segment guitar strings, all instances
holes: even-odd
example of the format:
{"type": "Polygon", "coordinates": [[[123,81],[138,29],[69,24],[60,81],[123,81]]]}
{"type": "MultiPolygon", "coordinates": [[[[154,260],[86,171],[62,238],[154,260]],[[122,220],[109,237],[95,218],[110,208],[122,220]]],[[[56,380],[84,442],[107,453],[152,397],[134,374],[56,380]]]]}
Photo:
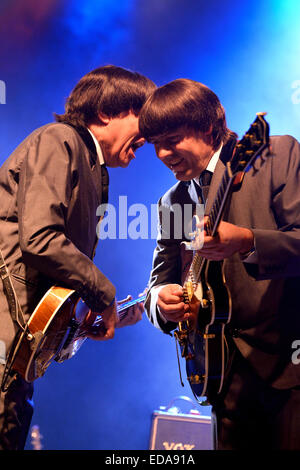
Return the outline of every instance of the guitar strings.
{"type": "MultiPolygon", "coordinates": [[[[119,319],[120,320],[122,320],[126,315],[126,310],[137,303],[141,302],[146,298],[146,294],[137,299],[133,300],[117,306],[117,312],[120,312],[119,319]]],[[[46,337],[50,339],[57,336],[66,334],[66,329],[61,329],[51,333],[47,333],[46,337]]],[[[82,338],[86,336],[87,330],[83,330],[76,333],[76,329],[75,332],[73,339],[72,337],[72,342],[76,341],[78,339],[82,338]]],[[[100,326],[103,321],[102,317],[100,315],[93,323],[91,326],[95,327],[96,326],[100,326]]],[[[78,330],[85,328],[77,322],[78,328],[78,330]]],[[[52,349],[50,348],[43,348],[44,351],[49,351],[52,349]]]]}

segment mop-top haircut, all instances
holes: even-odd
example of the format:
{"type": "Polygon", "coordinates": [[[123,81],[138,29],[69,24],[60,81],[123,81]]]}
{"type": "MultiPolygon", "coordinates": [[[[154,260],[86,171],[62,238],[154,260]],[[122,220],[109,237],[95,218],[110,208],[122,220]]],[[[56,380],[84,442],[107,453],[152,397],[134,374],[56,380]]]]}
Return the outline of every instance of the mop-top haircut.
{"type": "Polygon", "coordinates": [[[67,123],[77,126],[86,126],[92,123],[97,123],[99,120],[98,116],[100,112],[111,118],[119,116],[123,113],[133,112],[137,116],[146,100],[156,87],[154,83],[146,77],[136,72],[112,65],[107,65],[96,69],[83,76],[74,88],[67,99],[65,107],[65,113],[61,115],[55,114],[56,121],[67,123]]]}
{"type": "Polygon", "coordinates": [[[184,128],[187,133],[191,132],[207,134],[211,136],[214,149],[218,148],[222,142],[225,143],[230,136],[235,136],[235,134],[227,128],[225,113],[224,109],[217,95],[206,86],[198,82],[187,79],[178,79],[156,89],[148,99],[143,107],[139,117],[140,132],[148,142],[154,143],[170,133],[175,133],[179,128],[184,128]]]}

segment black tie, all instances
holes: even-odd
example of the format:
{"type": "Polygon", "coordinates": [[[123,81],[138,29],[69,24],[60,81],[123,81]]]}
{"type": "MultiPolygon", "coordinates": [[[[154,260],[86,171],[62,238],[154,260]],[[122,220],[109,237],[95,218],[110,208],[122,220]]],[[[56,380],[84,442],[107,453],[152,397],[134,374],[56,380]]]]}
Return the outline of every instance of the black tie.
{"type": "Polygon", "coordinates": [[[105,206],[108,202],[108,194],[109,180],[109,176],[107,168],[105,164],[103,164],[102,166],[101,164],[102,188],[102,204],[105,204],[105,206]]]}
{"type": "Polygon", "coordinates": [[[213,175],[213,173],[207,170],[204,170],[201,174],[199,178],[199,183],[201,188],[202,194],[203,203],[205,203],[207,199],[209,188],[210,183],[213,175]]]}

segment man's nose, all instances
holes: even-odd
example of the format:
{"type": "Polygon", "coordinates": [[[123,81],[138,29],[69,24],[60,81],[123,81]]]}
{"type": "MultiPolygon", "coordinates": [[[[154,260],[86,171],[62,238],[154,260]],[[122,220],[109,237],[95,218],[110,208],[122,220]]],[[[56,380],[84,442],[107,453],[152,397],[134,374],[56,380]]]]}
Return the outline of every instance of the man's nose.
{"type": "Polygon", "coordinates": [[[159,158],[163,160],[171,154],[170,148],[168,148],[165,146],[156,146],[156,153],[158,157],[159,158]]]}

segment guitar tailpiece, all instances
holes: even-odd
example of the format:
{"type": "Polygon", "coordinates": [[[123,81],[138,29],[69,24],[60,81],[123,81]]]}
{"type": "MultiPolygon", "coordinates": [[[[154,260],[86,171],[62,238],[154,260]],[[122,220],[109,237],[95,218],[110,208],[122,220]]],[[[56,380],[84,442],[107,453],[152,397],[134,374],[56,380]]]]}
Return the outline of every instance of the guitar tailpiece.
{"type": "MultiPolygon", "coordinates": [[[[184,384],[182,378],[180,362],[179,356],[178,345],[179,339],[178,341],[178,336],[175,334],[174,334],[176,346],[176,350],[178,366],[180,382],[181,382],[181,386],[184,387],[184,384]]],[[[175,331],[174,333],[176,333],[175,331]]]]}

